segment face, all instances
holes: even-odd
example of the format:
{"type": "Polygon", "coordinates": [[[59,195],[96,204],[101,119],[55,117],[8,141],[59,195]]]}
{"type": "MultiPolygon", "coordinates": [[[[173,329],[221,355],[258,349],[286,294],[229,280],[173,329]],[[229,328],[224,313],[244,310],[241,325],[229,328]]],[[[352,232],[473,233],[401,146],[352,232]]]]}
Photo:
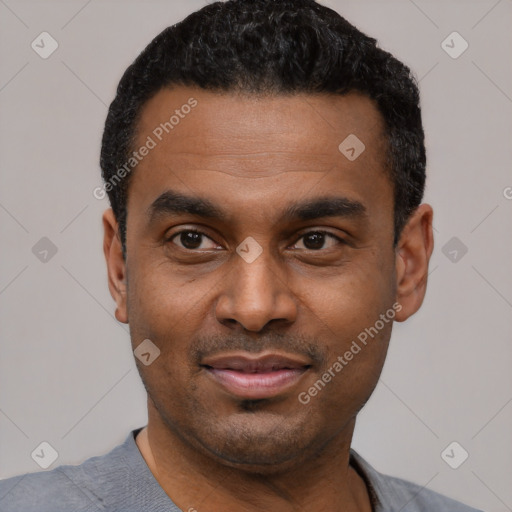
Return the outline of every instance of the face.
{"type": "Polygon", "coordinates": [[[160,351],[160,356],[147,366],[137,362],[156,422],[199,451],[227,465],[257,470],[282,468],[318,453],[350,426],[375,387],[383,365],[394,320],[402,320],[417,309],[422,301],[428,256],[428,214],[407,228],[399,248],[393,248],[393,188],[384,166],[386,143],[382,118],[373,103],[363,96],[300,95],[269,97],[214,93],[182,87],[158,92],[143,108],[135,148],[146,146],[130,182],[127,210],[127,260],[123,262],[112,211],[105,213],[105,245],[112,293],[117,302],[117,318],[130,324],[133,349],[148,338],[160,351]]]}

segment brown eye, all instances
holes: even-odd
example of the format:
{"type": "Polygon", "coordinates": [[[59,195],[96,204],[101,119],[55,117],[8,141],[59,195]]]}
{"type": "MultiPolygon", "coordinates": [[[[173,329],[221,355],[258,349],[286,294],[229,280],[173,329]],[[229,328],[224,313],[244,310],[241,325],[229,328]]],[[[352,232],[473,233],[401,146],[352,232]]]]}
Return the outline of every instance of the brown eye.
{"type": "Polygon", "coordinates": [[[312,231],[301,236],[299,240],[303,240],[303,244],[305,249],[310,250],[314,250],[327,249],[336,246],[344,241],[330,233],[321,231],[312,231]],[[329,240],[330,242],[326,248],[325,245],[329,240]]]}
{"type": "Polygon", "coordinates": [[[187,229],[189,230],[184,230],[177,233],[172,236],[169,241],[181,248],[189,250],[208,249],[216,249],[216,244],[209,238],[203,233],[195,230],[187,229]],[[208,241],[211,242],[210,247],[208,245],[208,241]]]}

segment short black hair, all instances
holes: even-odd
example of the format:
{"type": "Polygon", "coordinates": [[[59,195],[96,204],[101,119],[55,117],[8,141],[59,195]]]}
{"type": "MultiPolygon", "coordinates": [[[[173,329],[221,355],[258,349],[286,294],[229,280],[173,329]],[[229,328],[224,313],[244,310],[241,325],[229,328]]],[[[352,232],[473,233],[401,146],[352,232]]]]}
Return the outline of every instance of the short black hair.
{"type": "Polygon", "coordinates": [[[100,162],[104,181],[111,184],[106,190],[119,227],[123,252],[126,257],[127,194],[131,173],[114,183],[115,174],[130,159],[136,134],[138,118],[145,103],[160,90],[174,85],[193,86],[206,90],[222,92],[237,91],[257,94],[332,93],[343,95],[355,91],[362,93],[374,101],[384,121],[387,139],[386,165],[394,188],[394,246],[410,215],[419,205],[424,194],[426,159],[418,86],[409,68],[387,52],[378,47],[376,39],[367,36],[334,11],[311,0],[230,0],[211,4],[193,13],[180,22],[165,29],[155,37],[123,74],[107,116],[102,143],[100,162]]]}

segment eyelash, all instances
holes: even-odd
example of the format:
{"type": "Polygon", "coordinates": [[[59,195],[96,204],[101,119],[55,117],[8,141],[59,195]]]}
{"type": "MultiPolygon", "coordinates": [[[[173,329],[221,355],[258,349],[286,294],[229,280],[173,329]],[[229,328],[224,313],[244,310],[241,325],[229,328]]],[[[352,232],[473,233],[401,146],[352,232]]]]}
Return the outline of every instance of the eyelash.
{"type": "MultiPolygon", "coordinates": [[[[312,230],[302,234],[295,243],[302,239],[311,234],[320,234],[325,235],[334,239],[341,244],[346,244],[346,241],[327,231],[323,230],[312,230]]],[[[213,241],[207,234],[203,232],[193,228],[187,228],[189,229],[184,229],[173,234],[166,239],[166,243],[171,243],[175,238],[184,233],[192,232],[203,236],[213,241]]],[[[177,246],[181,249],[186,251],[197,252],[197,250],[184,248],[177,246]]],[[[314,252],[318,252],[323,249],[306,249],[314,252]]]]}

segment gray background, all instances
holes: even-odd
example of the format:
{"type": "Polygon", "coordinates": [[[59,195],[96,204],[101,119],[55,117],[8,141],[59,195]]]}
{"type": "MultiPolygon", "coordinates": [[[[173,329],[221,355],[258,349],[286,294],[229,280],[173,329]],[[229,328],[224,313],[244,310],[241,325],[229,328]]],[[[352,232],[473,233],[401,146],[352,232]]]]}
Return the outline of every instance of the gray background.
{"type": "MultiPolygon", "coordinates": [[[[0,173],[0,210],[2,259],[0,269],[0,477],[40,470],[29,454],[43,441],[49,442],[60,454],[55,465],[80,462],[91,455],[103,453],[124,440],[129,430],[146,424],[145,395],[131,353],[127,328],[113,319],[114,305],[108,291],[102,249],[101,213],[109,204],[94,198],[91,191],[101,184],[98,161],[101,135],[107,108],[123,70],[158,32],[205,4],[204,0],[170,1],[46,1],[0,0],[0,173]],[[60,46],[48,59],[42,59],[30,46],[42,31],[48,31],[60,46]],[[58,253],[42,262],[31,250],[43,236],[51,239],[58,253]]],[[[453,1],[371,1],[324,1],[412,67],[420,81],[429,160],[426,200],[435,207],[435,245],[426,300],[421,311],[405,324],[396,324],[386,365],[378,388],[358,420],[353,446],[380,471],[406,478],[491,512],[512,510],[512,371],[511,318],[512,308],[512,210],[511,139],[512,117],[511,0],[453,1]],[[440,453],[455,440],[469,453],[469,457],[456,471],[446,464],[440,453]],[[455,30],[469,43],[469,48],[455,60],[442,49],[441,42],[455,30]],[[461,243],[469,250],[462,257],[461,243]]]]}

